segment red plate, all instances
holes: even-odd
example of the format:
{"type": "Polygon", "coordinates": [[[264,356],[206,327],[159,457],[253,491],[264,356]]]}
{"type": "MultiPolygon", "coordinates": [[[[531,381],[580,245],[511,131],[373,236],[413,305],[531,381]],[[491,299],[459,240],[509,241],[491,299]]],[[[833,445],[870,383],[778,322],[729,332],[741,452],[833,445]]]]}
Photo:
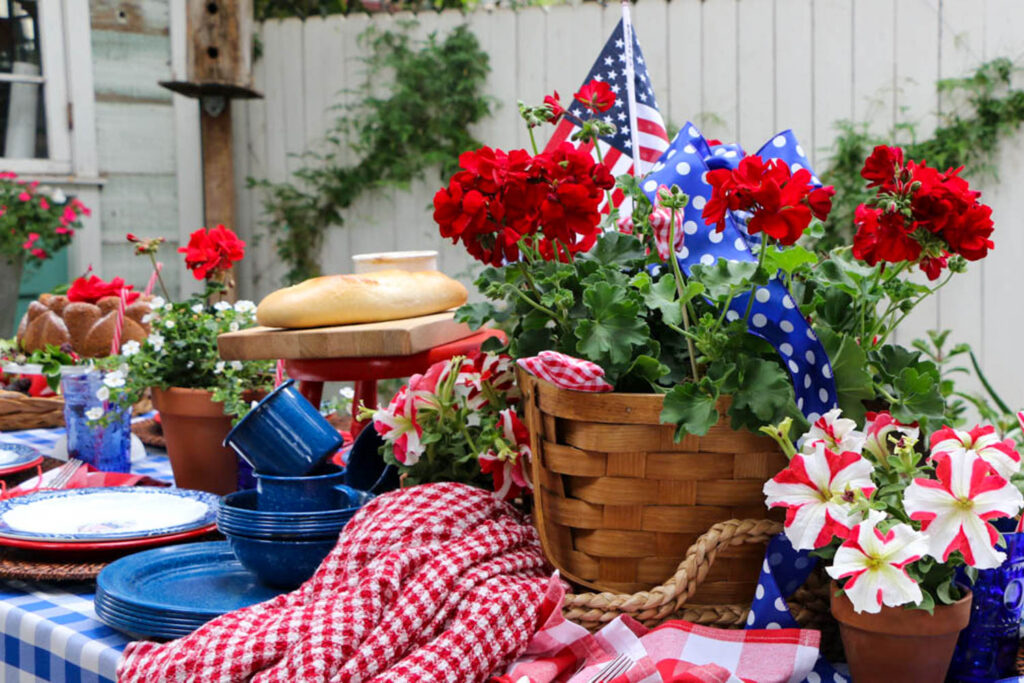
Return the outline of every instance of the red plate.
{"type": "Polygon", "coordinates": [[[44,456],[40,455],[36,459],[29,462],[11,466],[4,468],[0,468],[0,476],[4,476],[38,466],[43,460],[44,456]]]}
{"type": "Polygon", "coordinates": [[[216,523],[207,526],[178,533],[132,539],[122,539],[107,541],[83,542],[54,542],[20,539],[0,536],[0,546],[43,551],[63,552],[68,551],[98,551],[141,548],[149,546],[161,545],[195,537],[206,534],[216,529],[216,523]]]}

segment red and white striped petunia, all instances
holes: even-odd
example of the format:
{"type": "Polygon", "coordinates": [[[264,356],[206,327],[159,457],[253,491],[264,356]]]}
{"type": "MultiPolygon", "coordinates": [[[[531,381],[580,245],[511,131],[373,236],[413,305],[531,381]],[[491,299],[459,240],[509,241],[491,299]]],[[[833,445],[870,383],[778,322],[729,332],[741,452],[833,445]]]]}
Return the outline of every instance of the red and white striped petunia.
{"type": "Polygon", "coordinates": [[[378,409],[373,416],[374,427],[380,436],[388,443],[392,444],[393,453],[397,461],[407,466],[415,465],[425,450],[425,446],[421,443],[422,428],[417,422],[417,411],[418,395],[407,386],[401,387],[387,407],[378,409]]]}
{"type": "Polygon", "coordinates": [[[904,506],[911,519],[922,522],[922,530],[929,544],[928,554],[945,562],[953,551],[961,551],[968,565],[983,569],[998,567],[1005,559],[1005,554],[995,548],[1000,534],[990,522],[995,519],[1014,516],[1024,505],[1024,499],[1019,491],[993,469],[982,457],[972,450],[962,449],[956,451],[941,453],[932,456],[936,463],[936,479],[915,478],[904,493],[904,506]]]}
{"type": "Polygon", "coordinates": [[[864,444],[865,434],[856,430],[856,421],[841,417],[841,410],[836,408],[819,417],[812,425],[808,432],[801,437],[801,452],[806,453],[812,453],[818,443],[823,443],[827,449],[840,453],[847,451],[860,454],[864,444]]]}
{"type": "Polygon", "coordinates": [[[859,490],[869,497],[875,488],[871,478],[873,467],[871,462],[854,452],[835,453],[819,440],[812,453],[797,453],[788,466],[765,484],[763,489],[768,507],[786,507],[785,533],[796,549],[816,549],[828,544],[833,537],[846,538],[851,527],[862,520],[863,515],[852,508],[855,492],[859,490]]]}
{"type": "Polygon", "coordinates": [[[865,426],[865,435],[864,450],[875,458],[877,462],[884,463],[891,452],[890,436],[904,435],[916,440],[920,435],[920,430],[916,423],[908,425],[899,422],[887,411],[876,413],[867,413],[867,420],[865,426]]]}
{"type": "Polygon", "coordinates": [[[973,451],[994,468],[999,475],[1007,479],[1021,470],[1021,458],[1011,439],[1001,440],[992,425],[977,425],[969,431],[955,429],[947,427],[937,431],[931,436],[931,448],[932,458],[941,453],[950,453],[968,451],[973,451]]]}
{"type": "Polygon", "coordinates": [[[927,552],[928,543],[924,536],[906,524],[898,523],[883,534],[877,526],[887,516],[882,512],[874,510],[868,513],[868,518],[856,525],[836,552],[831,566],[825,571],[837,581],[846,580],[842,587],[857,612],[878,613],[883,604],[894,607],[906,604],[919,604],[923,598],[919,585],[906,572],[907,565],[919,559],[927,552]]]}
{"type": "Polygon", "coordinates": [[[480,468],[483,473],[492,475],[496,497],[504,500],[512,500],[524,492],[531,492],[533,488],[530,478],[530,462],[532,451],[529,445],[529,431],[512,409],[506,409],[499,412],[499,425],[505,445],[497,450],[492,449],[479,455],[480,468]]]}

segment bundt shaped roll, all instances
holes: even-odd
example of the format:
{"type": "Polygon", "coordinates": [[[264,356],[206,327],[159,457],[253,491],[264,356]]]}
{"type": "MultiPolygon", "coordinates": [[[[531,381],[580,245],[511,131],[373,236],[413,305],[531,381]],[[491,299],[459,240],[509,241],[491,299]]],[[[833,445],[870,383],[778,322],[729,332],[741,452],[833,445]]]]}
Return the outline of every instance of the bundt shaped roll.
{"type": "MultiPolygon", "coordinates": [[[[71,302],[63,295],[43,294],[29,306],[19,325],[17,339],[22,350],[28,353],[43,349],[48,345],[61,346],[68,343],[79,356],[97,358],[109,355],[117,318],[118,298],[113,296],[101,298],[96,304],[81,302],[71,302]]],[[[127,307],[121,338],[122,343],[131,340],[142,342],[150,332],[149,324],[143,322],[143,317],[151,311],[149,303],[139,299],[127,307]]]]}

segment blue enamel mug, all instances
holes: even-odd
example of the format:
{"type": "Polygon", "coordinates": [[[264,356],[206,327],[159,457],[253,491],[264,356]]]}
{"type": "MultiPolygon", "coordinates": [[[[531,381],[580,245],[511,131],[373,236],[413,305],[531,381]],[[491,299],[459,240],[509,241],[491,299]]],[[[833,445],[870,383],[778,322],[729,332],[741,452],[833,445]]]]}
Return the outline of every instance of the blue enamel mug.
{"type": "Polygon", "coordinates": [[[344,484],[345,470],[332,464],[326,472],[304,476],[288,477],[256,473],[257,507],[259,511],[280,512],[298,512],[334,510],[347,504],[348,498],[337,486],[344,484]]]}
{"type": "Polygon", "coordinates": [[[338,450],[343,443],[343,437],[296,388],[294,380],[288,380],[273,390],[231,430],[224,441],[224,445],[229,445],[244,459],[252,465],[257,475],[300,476],[310,473],[326,458],[338,450]]]}

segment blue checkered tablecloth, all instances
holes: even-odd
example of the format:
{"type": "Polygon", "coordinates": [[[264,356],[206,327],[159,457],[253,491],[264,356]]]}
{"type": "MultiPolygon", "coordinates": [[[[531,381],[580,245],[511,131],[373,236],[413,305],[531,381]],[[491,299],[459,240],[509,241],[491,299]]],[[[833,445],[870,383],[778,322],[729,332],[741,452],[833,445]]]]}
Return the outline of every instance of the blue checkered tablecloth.
{"type": "MultiPolygon", "coordinates": [[[[0,682],[114,683],[116,667],[129,638],[99,621],[94,611],[94,582],[61,585],[0,580],[0,682]]],[[[62,428],[0,432],[0,443],[27,444],[50,456],[66,430],[62,428]]],[[[132,463],[132,472],[170,481],[172,477],[168,457],[160,452],[147,452],[146,458],[132,463]]]]}

